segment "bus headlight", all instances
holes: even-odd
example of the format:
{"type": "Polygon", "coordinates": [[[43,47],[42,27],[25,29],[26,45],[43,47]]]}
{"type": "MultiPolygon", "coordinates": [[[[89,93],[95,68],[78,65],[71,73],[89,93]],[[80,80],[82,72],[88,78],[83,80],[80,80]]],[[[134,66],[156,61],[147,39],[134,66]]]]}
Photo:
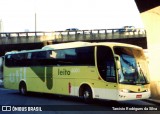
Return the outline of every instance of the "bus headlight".
{"type": "Polygon", "coordinates": [[[143,92],[150,92],[150,89],[147,89],[143,92]]]}
{"type": "Polygon", "coordinates": [[[130,91],[131,90],[125,89],[121,89],[120,92],[129,93],[130,91]]]}

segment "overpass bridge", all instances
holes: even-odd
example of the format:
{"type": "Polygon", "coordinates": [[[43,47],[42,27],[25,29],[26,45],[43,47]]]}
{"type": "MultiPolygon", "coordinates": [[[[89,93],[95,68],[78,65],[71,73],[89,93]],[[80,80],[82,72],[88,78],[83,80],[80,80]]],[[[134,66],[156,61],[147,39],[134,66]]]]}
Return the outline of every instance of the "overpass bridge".
{"type": "Polygon", "coordinates": [[[102,29],[86,30],[68,31],[64,31],[44,32],[1,32],[0,35],[0,56],[2,56],[6,53],[4,52],[15,50],[22,50],[37,49],[43,47],[44,45],[60,43],[76,41],[80,41],[97,42],[116,42],[127,43],[140,46],[144,48],[147,48],[146,32],[144,29],[140,29],[136,28],[138,29],[102,29]]]}

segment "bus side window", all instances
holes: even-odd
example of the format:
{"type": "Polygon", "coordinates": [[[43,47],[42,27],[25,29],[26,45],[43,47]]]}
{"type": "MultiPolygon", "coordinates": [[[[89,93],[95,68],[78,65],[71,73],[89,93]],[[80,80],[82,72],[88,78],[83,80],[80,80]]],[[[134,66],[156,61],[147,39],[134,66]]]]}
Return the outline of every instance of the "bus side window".
{"type": "Polygon", "coordinates": [[[38,52],[33,52],[31,56],[31,61],[32,61],[31,65],[34,66],[36,66],[47,65],[46,61],[47,63],[46,59],[47,61],[47,51],[40,51],[38,52]]]}
{"type": "Polygon", "coordinates": [[[81,65],[85,65],[94,66],[95,65],[94,56],[94,47],[92,46],[90,47],[86,47],[78,48],[76,49],[77,57],[77,62],[80,66],[81,63],[81,65]]]}
{"type": "Polygon", "coordinates": [[[62,50],[56,50],[56,61],[58,65],[73,65],[74,63],[74,61],[77,55],[76,56],[75,49],[64,49],[62,50]]]}
{"type": "Polygon", "coordinates": [[[97,64],[98,70],[101,76],[105,81],[110,82],[116,82],[116,78],[115,67],[114,58],[111,48],[104,46],[98,46],[97,49],[97,64]]]}
{"type": "Polygon", "coordinates": [[[13,66],[12,57],[12,55],[5,55],[5,65],[9,67],[12,66],[13,66]]]}
{"type": "Polygon", "coordinates": [[[56,60],[59,65],[84,65],[91,66],[95,65],[94,58],[94,48],[93,46],[91,47],[82,47],[76,48],[66,49],[60,50],[56,50],[56,60]]]}
{"type": "Polygon", "coordinates": [[[47,54],[47,58],[53,59],[56,58],[57,54],[56,51],[48,51],[47,54]]]}

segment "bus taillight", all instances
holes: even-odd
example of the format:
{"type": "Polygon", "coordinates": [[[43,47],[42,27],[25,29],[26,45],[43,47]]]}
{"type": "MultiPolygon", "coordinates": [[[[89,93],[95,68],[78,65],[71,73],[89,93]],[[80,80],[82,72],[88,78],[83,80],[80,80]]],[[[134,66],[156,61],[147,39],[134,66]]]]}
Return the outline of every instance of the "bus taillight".
{"type": "Polygon", "coordinates": [[[69,81],[68,86],[69,95],[71,92],[71,83],[69,81]]]}

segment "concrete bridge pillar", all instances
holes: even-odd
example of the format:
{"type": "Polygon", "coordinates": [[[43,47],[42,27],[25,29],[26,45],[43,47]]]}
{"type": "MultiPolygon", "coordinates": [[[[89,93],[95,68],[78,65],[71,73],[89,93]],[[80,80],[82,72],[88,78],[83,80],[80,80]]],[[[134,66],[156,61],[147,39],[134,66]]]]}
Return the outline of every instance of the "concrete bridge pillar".
{"type": "Polygon", "coordinates": [[[144,24],[144,26],[147,32],[147,43],[148,47],[149,65],[150,74],[151,84],[151,88],[152,98],[159,99],[160,99],[160,1],[158,0],[135,0],[137,4],[139,11],[140,11],[142,20],[144,24]]]}

